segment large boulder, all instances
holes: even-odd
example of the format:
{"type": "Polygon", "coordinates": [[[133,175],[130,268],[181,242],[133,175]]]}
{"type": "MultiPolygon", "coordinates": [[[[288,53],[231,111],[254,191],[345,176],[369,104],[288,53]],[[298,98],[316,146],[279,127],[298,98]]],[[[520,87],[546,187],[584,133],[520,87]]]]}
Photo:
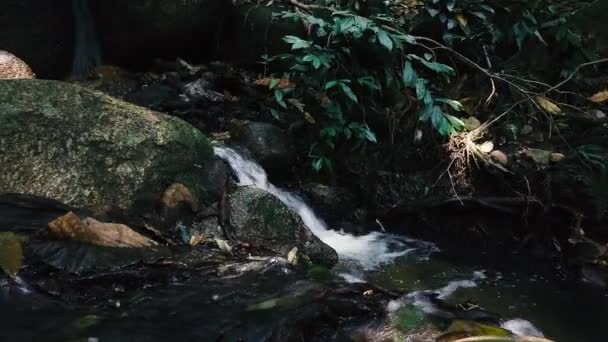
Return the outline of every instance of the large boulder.
{"type": "Polygon", "coordinates": [[[71,1],[25,0],[3,0],[0,6],[0,49],[7,50],[24,60],[33,70],[39,78],[56,78],[65,75],[69,70],[72,62],[74,35],[71,1]]]}
{"type": "Polygon", "coordinates": [[[298,215],[270,193],[251,187],[241,187],[231,194],[229,199],[230,211],[230,224],[239,240],[251,243],[257,246],[287,255],[289,251],[295,247],[302,253],[306,254],[313,262],[330,266],[334,265],[338,260],[337,252],[324,243],[309,230],[298,215]]]}
{"type": "Polygon", "coordinates": [[[212,150],[207,139],[201,132],[179,119],[120,101],[106,95],[71,84],[55,81],[33,80],[0,80],[0,193],[9,192],[23,193],[51,198],[73,206],[89,209],[96,213],[104,213],[111,209],[130,212],[147,209],[160,199],[166,187],[175,182],[181,183],[188,187],[199,200],[204,200],[205,190],[201,183],[204,165],[212,157],[212,150]]]}
{"type": "Polygon", "coordinates": [[[336,222],[350,215],[356,210],[359,203],[356,196],[346,188],[328,186],[323,184],[313,183],[308,183],[302,186],[303,191],[313,208],[328,222],[336,222]]]}
{"type": "Polygon", "coordinates": [[[271,177],[278,177],[283,176],[288,173],[295,160],[296,152],[294,146],[287,133],[280,128],[268,123],[248,121],[234,121],[230,131],[232,139],[239,144],[247,148],[252,154],[255,160],[269,173],[271,177]]]}
{"type": "Polygon", "coordinates": [[[101,44],[104,60],[111,63],[138,66],[155,58],[171,58],[180,57],[189,60],[196,60],[210,55],[222,41],[221,35],[225,17],[231,5],[231,1],[219,0],[190,0],[186,1],[164,0],[96,0],[91,3],[91,8],[96,20],[96,26],[101,44]]]}

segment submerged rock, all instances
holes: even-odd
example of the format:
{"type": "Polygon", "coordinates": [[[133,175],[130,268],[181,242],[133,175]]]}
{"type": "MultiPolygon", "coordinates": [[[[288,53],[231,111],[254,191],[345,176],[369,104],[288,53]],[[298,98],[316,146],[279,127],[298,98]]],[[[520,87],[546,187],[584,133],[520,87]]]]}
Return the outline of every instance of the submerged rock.
{"type": "Polygon", "coordinates": [[[313,262],[331,266],[338,261],[337,253],[313,234],[304,224],[301,218],[278,199],[271,194],[264,191],[250,187],[243,187],[237,189],[230,197],[230,223],[233,228],[238,239],[272,251],[287,255],[293,247],[298,247],[299,251],[308,256],[313,262]]]}
{"type": "Polygon", "coordinates": [[[204,198],[204,190],[200,183],[203,165],[211,158],[212,152],[207,139],[201,132],[179,119],[129,104],[87,89],[61,82],[37,80],[11,80],[0,82],[0,192],[12,192],[29,194],[51,198],[71,206],[89,209],[96,213],[103,213],[111,209],[134,211],[148,208],[160,199],[166,187],[178,181],[188,187],[198,199],[204,198]]]}

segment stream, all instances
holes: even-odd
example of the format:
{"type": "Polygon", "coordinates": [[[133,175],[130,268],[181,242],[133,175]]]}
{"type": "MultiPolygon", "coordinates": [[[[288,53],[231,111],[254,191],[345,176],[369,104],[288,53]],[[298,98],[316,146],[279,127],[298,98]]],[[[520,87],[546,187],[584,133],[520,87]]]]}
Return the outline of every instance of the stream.
{"type": "MultiPolygon", "coordinates": [[[[348,331],[349,325],[368,324],[356,320],[318,326],[318,313],[330,307],[345,307],[339,296],[326,295],[327,289],[290,271],[285,259],[273,258],[263,265],[251,262],[241,267],[251,267],[260,270],[237,277],[226,271],[217,278],[208,277],[204,267],[172,275],[154,285],[150,285],[138,278],[137,270],[131,274],[120,274],[125,279],[119,286],[113,281],[104,286],[103,278],[90,280],[91,286],[111,287],[112,299],[99,303],[94,289],[83,289],[90,302],[80,305],[67,305],[62,301],[63,295],[40,295],[26,283],[9,284],[5,281],[0,282],[0,341],[209,341],[283,341],[297,325],[301,329],[316,321],[314,338],[301,340],[327,341],[349,341],[339,331],[348,331]]],[[[366,306],[380,313],[387,312],[389,317],[396,317],[404,307],[413,305],[431,316],[443,314],[425,295],[431,292],[436,293],[438,298],[450,303],[471,302],[500,317],[501,326],[519,335],[543,336],[559,342],[605,341],[602,323],[608,313],[608,297],[601,292],[562,280],[550,267],[527,262],[525,258],[496,251],[480,252],[454,246],[437,246],[432,243],[381,232],[357,236],[331,230],[302,199],[293,193],[274,186],[258,164],[227,147],[215,146],[215,154],[229,163],[238,179],[238,186],[253,186],[271,193],[299,214],[306,225],[315,235],[338,252],[341,261],[332,271],[336,280],[330,286],[341,287],[345,284],[366,286],[366,282],[385,288],[403,290],[405,295],[385,301],[382,307],[366,306]]]]}

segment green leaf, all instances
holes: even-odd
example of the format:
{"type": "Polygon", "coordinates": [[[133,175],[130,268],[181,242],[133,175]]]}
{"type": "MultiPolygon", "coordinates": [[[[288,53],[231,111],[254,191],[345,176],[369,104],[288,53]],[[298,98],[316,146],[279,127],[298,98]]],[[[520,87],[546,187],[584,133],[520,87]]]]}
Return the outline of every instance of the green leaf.
{"type": "Polygon", "coordinates": [[[305,48],[309,48],[311,46],[310,42],[304,40],[300,38],[295,36],[288,35],[283,38],[283,40],[288,43],[292,45],[291,50],[296,50],[305,48]]]}
{"type": "Polygon", "coordinates": [[[436,62],[432,62],[425,60],[425,59],[413,54],[408,54],[407,57],[411,59],[413,59],[419,62],[429,69],[438,73],[442,74],[446,74],[450,76],[454,76],[455,72],[453,68],[444,64],[436,62]]]}
{"type": "Polygon", "coordinates": [[[460,111],[459,112],[464,110],[464,106],[458,101],[450,99],[444,98],[439,98],[435,99],[436,102],[445,103],[449,105],[451,107],[456,111],[460,111]]]}
{"type": "Polygon", "coordinates": [[[411,61],[407,60],[404,65],[403,71],[402,74],[403,81],[405,85],[410,87],[414,86],[418,78],[416,71],[413,68],[411,61]]]}
{"type": "Polygon", "coordinates": [[[312,166],[314,170],[318,172],[319,171],[322,169],[323,165],[323,159],[321,158],[317,158],[313,160],[312,166]]]}
{"type": "Polygon", "coordinates": [[[379,85],[377,80],[374,77],[370,76],[365,76],[357,79],[357,81],[360,85],[365,86],[366,86],[371,89],[380,91],[381,89],[380,85],[379,85]]]}
{"type": "Polygon", "coordinates": [[[338,86],[339,81],[335,80],[334,80],[327,82],[325,85],[324,89],[327,90],[328,90],[336,86],[337,84],[338,86]]]}
{"type": "Polygon", "coordinates": [[[279,120],[280,118],[278,111],[275,111],[277,110],[271,108],[270,111],[270,112],[274,119],[279,120]]]}
{"type": "Polygon", "coordinates": [[[342,82],[339,83],[339,84],[344,93],[350,98],[353,102],[358,103],[358,99],[351,88],[346,84],[342,82]]]}
{"type": "Polygon", "coordinates": [[[363,137],[369,141],[376,143],[377,143],[377,139],[375,133],[367,126],[365,126],[362,131],[363,135],[363,137]]]}
{"type": "Polygon", "coordinates": [[[284,100],[284,94],[280,89],[276,89],[274,92],[274,95],[277,102],[280,106],[286,109],[287,109],[287,106],[284,100]]]}
{"type": "Polygon", "coordinates": [[[269,89],[273,89],[280,83],[280,79],[272,79],[269,85],[269,89]]]}
{"type": "Polygon", "coordinates": [[[422,78],[419,78],[416,83],[415,86],[417,98],[419,100],[423,100],[426,96],[427,92],[428,92],[426,84],[426,80],[422,78]]]}
{"type": "Polygon", "coordinates": [[[381,30],[377,32],[377,37],[379,41],[387,50],[392,51],[393,47],[393,42],[391,38],[386,32],[386,31],[381,30]]]}

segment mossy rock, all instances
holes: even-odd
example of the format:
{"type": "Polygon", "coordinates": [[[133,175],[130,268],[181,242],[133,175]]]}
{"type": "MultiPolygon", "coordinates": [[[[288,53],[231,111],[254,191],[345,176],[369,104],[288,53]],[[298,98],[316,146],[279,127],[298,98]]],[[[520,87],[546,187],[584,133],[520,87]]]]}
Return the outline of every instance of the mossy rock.
{"type": "Polygon", "coordinates": [[[126,212],[145,210],[158,200],[167,186],[174,182],[182,182],[201,200],[205,198],[205,190],[200,184],[203,178],[202,168],[212,155],[212,150],[205,135],[182,120],[117,100],[111,97],[75,85],[57,81],[33,80],[0,81],[0,193],[9,192],[23,193],[51,198],[72,206],[89,209],[96,213],[103,213],[110,209],[118,209],[126,212]]]}
{"type": "Polygon", "coordinates": [[[298,247],[299,251],[307,255],[315,263],[327,266],[332,266],[338,261],[337,252],[324,243],[309,230],[298,215],[273,195],[265,191],[250,187],[241,187],[230,195],[230,222],[240,240],[251,243],[259,247],[268,249],[284,256],[294,247],[298,247]]]}

